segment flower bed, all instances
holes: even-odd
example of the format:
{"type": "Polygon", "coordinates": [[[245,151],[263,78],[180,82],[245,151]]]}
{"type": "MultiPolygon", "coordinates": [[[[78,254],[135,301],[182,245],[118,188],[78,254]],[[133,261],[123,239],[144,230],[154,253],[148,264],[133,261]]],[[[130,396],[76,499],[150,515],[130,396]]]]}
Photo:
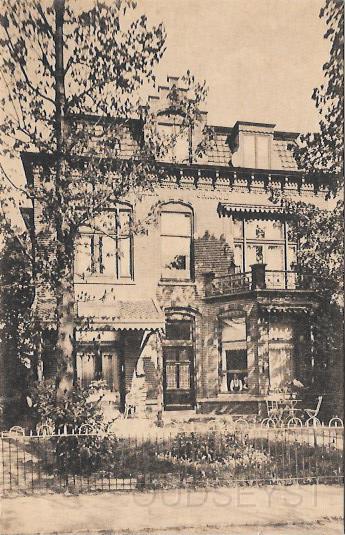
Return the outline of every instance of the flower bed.
{"type": "Polygon", "coordinates": [[[197,432],[181,432],[172,437],[163,437],[141,439],[129,437],[117,437],[112,434],[97,435],[77,434],[15,438],[3,438],[4,464],[4,473],[11,476],[4,483],[10,490],[53,491],[72,490],[77,493],[97,490],[174,488],[197,487],[214,487],[240,485],[284,484],[325,482],[332,483],[342,483],[343,453],[332,442],[315,445],[300,441],[300,435],[289,430],[288,436],[284,430],[279,433],[255,436],[245,432],[233,431],[201,433],[197,432]]]}

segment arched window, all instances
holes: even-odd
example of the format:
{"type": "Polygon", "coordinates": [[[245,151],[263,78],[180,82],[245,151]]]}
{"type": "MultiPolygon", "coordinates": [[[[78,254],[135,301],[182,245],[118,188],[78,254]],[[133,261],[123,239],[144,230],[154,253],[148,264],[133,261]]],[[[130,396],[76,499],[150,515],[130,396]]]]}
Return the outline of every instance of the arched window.
{"type": "Polygon", "coordinates": [[[75,274],[85,280],[91,277],[104,277],[118,280],[134,278],[133,252],[133,235],[131,227],[132,215],[132,208],[126,204],[118,204],[115,208],[99,215],[86,228],[86,225],[82,231],[76,247],[75,258],[75,274]]]}
{"type": "Polygon", "coordinates": [[[161,210],[161,271],[162,279],[179,280],[187,281],[192,279],[193,275],[193,213],[191,208],[187,205],[180,203],[171,202],[164,205],[161,210]]]}

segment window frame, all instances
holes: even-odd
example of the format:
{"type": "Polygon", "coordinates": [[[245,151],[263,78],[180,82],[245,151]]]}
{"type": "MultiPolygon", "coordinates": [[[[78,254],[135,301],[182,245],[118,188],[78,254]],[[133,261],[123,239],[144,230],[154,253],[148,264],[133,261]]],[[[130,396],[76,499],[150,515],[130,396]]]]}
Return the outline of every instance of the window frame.
{"type": "Polygon", "coordinates": [[[77,274],[87,282],[105,281],[117,283],[134,281],[134,238],[132,228],[130,228],[127,238],[120,237],[119,226],[119,213],[123,212],[129,214],[129,225],[132,226],[133,210],[132,205],[125,203],[120,203],[115,207],[107,211],[113,215],[114,232],[107,233],[93,228],[91,224],[80,233],[81,240],[89,238],[88,248],[89,262],[89,272],[84,276],[77,274]],[[105,273],[104,256],[104,237],[111,238],[114,242],[114,251],[113,272],[110,274],[105,273]],[[120,246],[121,239],[129,239],[129,275],[121,275],[121,269],[120,246]]]}
{"type": "Polygon", "coordinates": [[[257,133],[251,132],[242,132],[242,141],[243,145],[242,154],[243,167],[251,169],[251,168],[260,169],[271,169],[272,165],[272,140],[270,134],[266,134],[262,132],[257,133]],[[258,167],[259,158],[258,141],[259,138],[267,138],[268,141],[267,146],[268,151],[267,154],[267,167],[258,167]],[[246,155],[246,142],[245,138],[254,138],[254,166],[246,166],[246,160],[248,159],[248,155],[246,155]]]}
{"type": "Polygon", "coordinates": [[[192,317],[172,317],[166,316],[166,325],[171,324],[177,325],[182,322],[189,324],[189,338],[169,338],[165,336],[162,341],[164,358],[163,375],[163,385],[164,383],[165,394],[172,395],[179,393],[183,394],[188,392],[193,397],[195,397],[195,327],[195,319],[192,317]],[[180,386],[181,377],[180,368],[184,366],[188,362],[189,377],[188,381],[189,383],[188,388],[180,386]],[[175,380],[176,384],[174,388],[168,386],[167,375],[167,371],[166,367],[169,362],[173,366],[175,373],[175,380]],[[167,358],[167,352],[176,353],[175,358],[167,358]],[[184,352],[189,355],[189,359],[181,359],[181,355],[184,352]]]}
{"type": "Polygon", "coordinates": [[[240,273],[245,273],[250,271],[250,267],[248,264],[248,246],[263,246],[263,263],[267,265],[267,271],[279,271],[286,272],[291,271],[290,251],[293,247],[297,254],[298,243],[289,241],[288,236],[288,223],[285,219],[269,217],[233,217],[233,221],[240,221],[242,237],[240,238],[235,235],[234,224],[233,225],[233,237],[234,249],[239,245],[242,249],[242,262],[240,266],[236,265],[236,266],[240,273]],[[283,236],[279,239],[271,239],[268,237],[252,238],[248,238],[247,233],[247,227],[246,222],[255,220],[262,221],[282,221],[283,236]],[[283,270],[276,270],[269,267],[266,262],[267,256],[267,251],[270,246],[279,246],[283,248],[283,270]]]}
{"type": "Polygon", "coordinates": [[[120,364],[119,357],[112,347],[102,347],[96,348],[88,345],[84,348],[80,348],[77,352],[76,359],[76,368],[77,380],[83,388],[88,388],[93,381],[103,381],[107,383],[107,387],[111,393],[120,395],[120,364]],[[109,383],[109,377],[106,377],[105,368],[105,357],[111,357],[111,372],[112,380],[110,385],[109,383]],[[89,379],[85,377],[85,365],[83,361],[87,359],[92,361],[92,375],[89,379]]]}
{"type": "Polygon", "coordinates": [[[248,321],[246,315],[241,315],[230,318],[225,317],[221,319],[220,328],[221,332],[220,345],[221,370],[222,378],[225,374],[226,391],[225,388],[224,382],[222,379],[221,393],[236,394],[249,393],[250,387],[248,384],[249,371],[248,362],[248,321]],[[243,323],[244,329],[244,335],[238,338],[229,339],[225,332],[226,324],[228,320],[235,322],[241,319],[240,323],[243,323]],[[245,356],[247,368],[228,368],[228,352],[243,352],[245,356]],[[241,375],[242,387],[239,392],[232,392],[230,389],[230,385],[234,374],[241,375]],[[242,377],[247,376],[247,389],[243,388],[244,381],[242,377]]]}
{"type": "Polygon", "coordinates": [[[179,282],[194,282],[195,277],[194,260],[194,213],[192,207],[189,205],[184,203],[171,201],[163,204],[160,210],[160,259],[161,281],[181,283],[179,282]],[[189,271],[188,277],[168,276],[164,273],[163,258],[163,242],[164,238],[177,238],[189,240],[189,269],[184,271],[189,271]],[[187,216],[189,217],[190,225],[190,236],[181,235],[176,233],[162,233],[162,214],[177,214],[187,216]]]}

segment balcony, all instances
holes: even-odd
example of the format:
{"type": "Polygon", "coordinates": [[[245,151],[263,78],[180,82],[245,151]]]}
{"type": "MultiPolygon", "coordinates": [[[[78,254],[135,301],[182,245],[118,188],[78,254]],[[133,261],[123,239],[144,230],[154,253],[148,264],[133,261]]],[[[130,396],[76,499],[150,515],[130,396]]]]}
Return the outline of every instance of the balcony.
{"type": "Polygon", "coordinates": [[[241,273],[230,273],[224,276],[215,276],[212,272],[204,274],[205,282],[205,297],[210,298],[242,294],[247,292],[259,290],[309,291],[315,290],[315,283],[312,275],[308,275],[292,271],[288,271],[266,270],[266,264],[256,264],[251,267],[251,272],[241,273]]]}

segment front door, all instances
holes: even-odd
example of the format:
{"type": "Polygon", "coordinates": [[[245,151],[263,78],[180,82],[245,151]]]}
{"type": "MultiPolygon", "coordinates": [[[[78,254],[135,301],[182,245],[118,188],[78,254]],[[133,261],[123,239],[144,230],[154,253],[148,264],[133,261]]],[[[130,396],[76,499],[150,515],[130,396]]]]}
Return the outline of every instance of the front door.
{"type": "Polygon", "coordinates": [[[194,375],[194,371],[193,360],[194,362],[193,348],[189,346],[176,347],[164,347],[163,353],[164,371],[164,403],[165,409],[172,410],[190,408],[194,406],[195,402],[194,383],[193,379],[194,375]]]}

